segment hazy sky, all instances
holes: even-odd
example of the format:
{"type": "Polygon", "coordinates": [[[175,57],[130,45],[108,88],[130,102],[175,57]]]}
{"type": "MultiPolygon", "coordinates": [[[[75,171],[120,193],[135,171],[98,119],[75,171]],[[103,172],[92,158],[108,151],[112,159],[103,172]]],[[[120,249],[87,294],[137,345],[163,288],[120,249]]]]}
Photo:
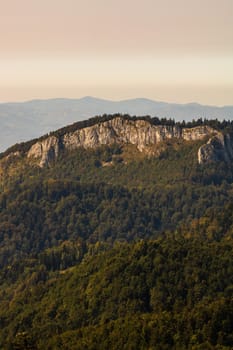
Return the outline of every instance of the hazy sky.
{"type": "Polygon", "coordinates": [[[233,104],[233,0],[78,0],[0,0],[0,101],[10,101],[57,97],[81,97],[87,95],[112,99],[122,99],[136,97],[144,97],[175,102],[197,102],[220,105],[233,104]]]}

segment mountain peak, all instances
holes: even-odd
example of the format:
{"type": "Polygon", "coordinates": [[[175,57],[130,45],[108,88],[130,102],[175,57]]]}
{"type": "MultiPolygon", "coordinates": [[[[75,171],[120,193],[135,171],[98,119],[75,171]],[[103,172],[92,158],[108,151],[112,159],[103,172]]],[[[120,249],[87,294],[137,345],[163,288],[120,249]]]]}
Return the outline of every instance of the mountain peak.
{"type": "MultiPolygon", "coordinates": [[[[168,140],[175,139],[185,141],[197,141],[202,140],[213,135],[218,135],[217,131],[206,125],[202,125],[191,128],[183,128],[177,124],[165,125],[154,125],[152,119],[146,118],[134,118],[127,116],[116,115],[114,116],[106,116],[102,118],[95,118],[83,123],[79,123],[54,133],[43,139],[38,141],[31,146],[27,154],[27,158],[34,158],[39,160],[40,167],[48,166],[52,162],[58,158],[59,154],[65,150],[73,150],[81,147],[85,149],[94,149],[104,145],[109,146],[114,144],[125,145],[132,145],[140,152],[150,155],[158,156],[160,153],[160,144],[168,140]]],[[[205,163],[210,158],[203,149],[198,158],[200,164],[205,157],[205,163]]]]}

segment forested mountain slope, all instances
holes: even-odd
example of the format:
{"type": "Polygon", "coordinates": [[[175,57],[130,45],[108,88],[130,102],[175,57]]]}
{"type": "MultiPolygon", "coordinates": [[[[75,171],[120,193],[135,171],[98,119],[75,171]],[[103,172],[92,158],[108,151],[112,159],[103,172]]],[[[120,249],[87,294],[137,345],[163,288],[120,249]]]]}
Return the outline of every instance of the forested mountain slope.
{"type": "MultiPolygon", "coordinates": [[[[102,123],[111,123],[117,116],[106,116],[80,124],[75,124],[39,139],[15,146],[1,156],[0,165],[0,326],[0,348],[6,349],[228,349],[233,347],[232,329],[233,319],[233,256],[232,252],[233,226],[232,206],[233,200],[233,170],[230,151],[231,150],[232,123],[206,122],[200,121],[182,125],[173,122],[139,118],[139,124],[151,132],[163,130],[163,138],[154,144],[145,143],[145,149],[139,149],[137,140],[130,129],[130,142],[117,141],[120,134],[115,128],[114,142],[69,148],[61,147],[60,139],[86,128],[102,128],[102,123]],[[32,148],[46,141],[50,137],[58,138],[59,153],[48,153],[51,157],[48,163],[40,167],[41,157],[27,156],[32,148]],[[208,162],[199,163],[198,152],[204,145],[210,145],[215,157],[208,162]],[[184,129],[207,130],[203,137],[183,139],[184,129]],[[221,153],[226,147],[228,159],[221,153]],[[166,133],[171,133],[176,130],[172,137],[166,137],[166,133]]],[[[138,119],[124,116],[122,123],[134,128],[138,119]]],[[[142,135],[141,131],[136,129],[136,135],[142,135]]]]}

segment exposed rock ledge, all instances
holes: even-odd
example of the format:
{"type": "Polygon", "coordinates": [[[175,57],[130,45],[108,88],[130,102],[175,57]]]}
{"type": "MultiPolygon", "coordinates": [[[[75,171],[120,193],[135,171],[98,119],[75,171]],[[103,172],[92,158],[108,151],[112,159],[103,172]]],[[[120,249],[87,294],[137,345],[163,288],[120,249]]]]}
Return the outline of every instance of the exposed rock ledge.
{"type": "Polygon", "coordinates": [[[233,160],[233,141],[232,137],[228,134],[224,135],[223,134],[219,132],[214,136],[209,139],[207,143],[200,147],[198,151],[198,160],[199,164],[222,161],[229,162],[233,160]]]}
{"type": "MultiPolygon", "coordinates": [[[[200,126],[192,128],[182,128],[178,126],[172,126],[152,125],[149,121],[143,120],[129,120],[119,117],[113,119],[108,121],[98,123],[93,126],[83,128],[66,134],[60,138],[54,136],[50,136],[44,140],[35,143],[30,149],[27,156],[41,160],[39,164],[42,168],[57,158],[61,149],[73,150],[79,147],[90,148],[95,148],[101,145],[110,145],[115,143],[122,144],[132,144],[136,146],[139,151],[144,152],[156,153],[156,145],[161,142],[171,138],[181,139],[189,141],[201,140],[207,137],[218,136],[218,132],[210,127],[206,126],[200,126]]],[[[202,148],[198,153],[198,159],[201,164],[208,158],[207,152],[211,152],[202,148]]],[[[212,147],[211,146],[208,142],[208,147],[212,147]]]]}

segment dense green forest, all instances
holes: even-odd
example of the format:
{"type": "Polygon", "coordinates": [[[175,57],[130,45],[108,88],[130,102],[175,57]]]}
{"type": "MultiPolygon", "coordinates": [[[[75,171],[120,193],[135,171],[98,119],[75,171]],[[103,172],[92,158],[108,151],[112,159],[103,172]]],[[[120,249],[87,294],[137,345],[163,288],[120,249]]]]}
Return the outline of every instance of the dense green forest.
{"type": "MultiPolygon", "coordinates": [[[[1,291],[1,341],[7,343],[9,349],[19,342],[31,342],[40,349],[153,349],[231,349],[233,342],[232,330],[233,318],[233,295],[232,236],[224,236],[218,241],[204,239],[200,236],[186,237],[186,232],[173,235],[166,235],[157,240],[142,241],[132,244],[117,242],[112,248],[107,244],[90,245],[83,260],[71,268],[63,270],[63,266],[57,266],[61,261],[57,249],[46,251],[48,261],[53,262],[53,272],[44,264],[45,256],[38,262],[32,259],[24,261],[24,270],[19,278],[14,283],[10,276],[4,276],[4,293],[1,291]]],[[[67,252],[73,248],[71,243],[67,247],[67,252]]],[[[58,249],[65,251],[66,244],[58,249]]]]}
{"type": "MultiPolygon", "coordinates": [[[[142,156],[133,146],[105,146],[92,150],[81,149],[62,153],[52,166],[42,169],[27,161],[23,155],[15,160],[10,158],[2,163],[0,187],[0,348],[9,350],[16,349],[162,349],[218,349],[225,350],[233,348],[233,168],[231,163],[220,162],[201,166],[197,162],[197,151],[202,142],[180,142],[172,140],[163,145],[163,150],[158,158],[142,156]]],[[[180,126],[191,127],[205,123],[222,130],[231,130],[233,123],[197,120],[180,126]]],[[[114,117],[103,116],[59,130],[56,135],[114,117]]],[[[150,118],[151,123],[173,125],[175,121],[150,118]]],[[[11,150],[28,149],[30,143],[14,146],[11,150]]]]}

